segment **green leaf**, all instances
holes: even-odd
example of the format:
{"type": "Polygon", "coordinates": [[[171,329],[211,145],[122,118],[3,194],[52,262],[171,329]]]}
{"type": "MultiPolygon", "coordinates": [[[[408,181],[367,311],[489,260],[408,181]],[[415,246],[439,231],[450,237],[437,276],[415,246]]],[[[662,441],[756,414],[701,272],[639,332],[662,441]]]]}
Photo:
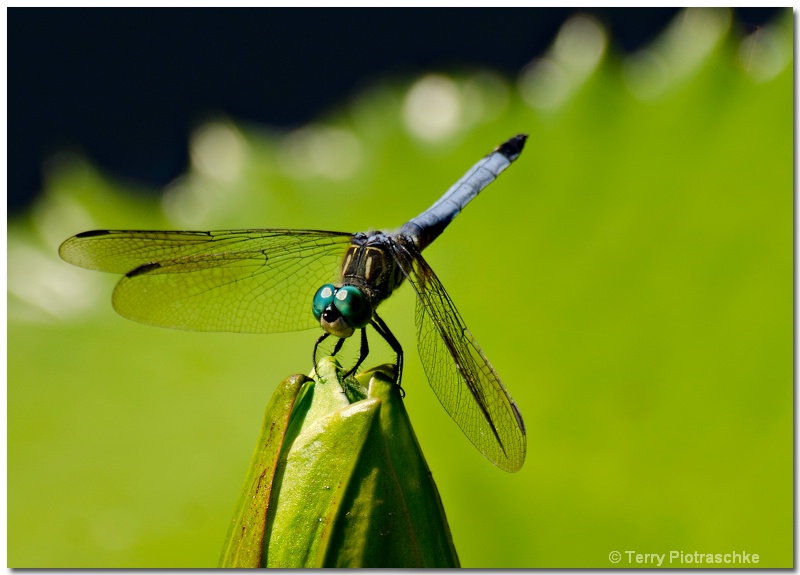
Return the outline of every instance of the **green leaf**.
{"type": "Polygon", "coordinates": [[[320,567],[318,556],[322,542],[327,540],[369,428],[379,407],[379,400],[368,400],[351,404],[343,392],[336,373],[336,365],[328,360],[322,360],[317,367],[319,375],[313,387],[308,390],[292,420],[275,480],[273,497],[267,517],[267,534],[264,565],[270,567],[320,567]]]}
{"type": "Polygon", "coordinates": [[[260,567],[265,524],[265,515],[273,484],[273,478],[291,413],[301,387],[308,380],[304,375],[294,375],[289,377],[278,386],[267,407],[260,437],[247,475],[234,518],[231,524],[220,559],[219,566],[224,568],[253,567],[260,567]]]}
{"type": "Polygon", "coordinates": [[[289,378],[277,389],[266,412],[264,426],[220,562],[221,567],[454,567],[459,565],[440,497],[410,424],[398,387],[394,383],[394,366],[381,366],[343,384],[339,366],[331,357],[319,362],[315,381],[309,381],[298,399],[302,375],[289,378]]]}
{"type": "Polygon", "coordinates": [[[458,567],[459,563],[439,494],[414,433],[398,388],[394,383],[394,366],[381,366],[362,375],[369,380],[369,398],[380,402],[379,418],[374,423],[354,471],[346,501],[339,511],[339,524],[329,540],[324,566],[337,567],[361,566],[384,567],[458,567]]]}

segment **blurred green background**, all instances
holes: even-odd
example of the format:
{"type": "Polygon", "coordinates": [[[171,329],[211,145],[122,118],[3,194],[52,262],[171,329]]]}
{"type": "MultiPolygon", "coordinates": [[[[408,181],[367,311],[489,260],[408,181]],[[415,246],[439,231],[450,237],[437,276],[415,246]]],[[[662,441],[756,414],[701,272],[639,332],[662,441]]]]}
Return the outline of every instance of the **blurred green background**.
{"type": "MultiPolygon", "coordinates": [[[[528,459],[521,472],[511,476],[486,462],[447,416],[428,387],[416,353],[412,295],[406,286],[383,306],[383,317],[406,348],[406,405],[440,490],[462,564],[468,567],[631,567],[627,553],[757,553],[762,567],[793,567],[793,344],[792,335],[793,131],[792,14],[746,37],[732,31],[727,11],[688,10],[650,47],[624,58],[608,50],[606,32],[589,18],[577,17],[565,24],[548,54],[527,66],[513,84],[489,71],[433,74],[412,80],[378,82],[309,125],[287,134],[219,119],[197,130],[190,143],[193,168],[158,200],[100,175],[86,159],[64,153],[49,164],[45,196],[29,214],[8,222],[8,564],[12,567],[214,567],[270,396],[277,383],[291,373],[308,372],[315,331],[265,336],[179,332],[138,325],[116,316],[109,303],[115,277],[74,268],[56,258],[58,244],[72,234],[94,228],[214,229],[246,227],[292,227],[354,231],[395,228],[433,203],[471,164],[514,133],[531,135],[522,157],[462,213],[425,255],[521,408],[528,430],[528,459]],[[624,555],[616,566],[608,558],[615,549],[624,555]]],[[[370,367],[392,357],[374,338],[370,367]]]]}

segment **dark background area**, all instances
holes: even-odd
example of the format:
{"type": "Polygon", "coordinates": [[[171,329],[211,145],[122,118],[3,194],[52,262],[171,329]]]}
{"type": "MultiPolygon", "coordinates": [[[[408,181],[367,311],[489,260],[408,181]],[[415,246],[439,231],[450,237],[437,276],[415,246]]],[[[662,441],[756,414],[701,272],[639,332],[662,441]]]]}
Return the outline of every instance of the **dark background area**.
{"type": "MultiPolygon", "coordinates": [[[[187,141],[191,129],[207,117],[221,113],[237,119],[286,128],[306,122],[376,79],[388,75],[403,77],[434,69],[489,67],[513,78],[524,65],[547,49],[564,21],[576,12],[592,14],[607,27],[613,50],[630,52],[651,41],[677,13],[677,9],[231,9],[48,9],[8,8],[8,208],[10,215],[27,207],[41,190],[41,165],[51,154],[66,148],[80,150],[101,168],[125,179],[153,186],[163,186],[186,169],[187,141]]],[[[773,18],[777,8],[735,9],[735,26],[748,32],[773,18]]]]}

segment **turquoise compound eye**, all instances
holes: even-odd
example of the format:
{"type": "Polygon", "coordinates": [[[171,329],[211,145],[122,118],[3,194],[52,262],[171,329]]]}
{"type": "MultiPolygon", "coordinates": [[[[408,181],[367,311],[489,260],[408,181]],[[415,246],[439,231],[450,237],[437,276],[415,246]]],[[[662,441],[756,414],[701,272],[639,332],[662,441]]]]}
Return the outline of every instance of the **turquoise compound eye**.
{"type": "Polygon", "coordinates": [[[353,328],[363,328],[370,322],[372,315],[372,307],[369,301],[358,288],[351,286],[343,286],[336,291],[334,299],[334,305],[339,311],[349,326],[353,328]]]}
{"type": "Polygon", "coordinates": [[[312,310],[315,318],[319,320],[326,307],[328,307],[334,299],[334,295],[337,289],[331,284],[325,284],[317,291],[313,299],[312,306],[312,310]]]}

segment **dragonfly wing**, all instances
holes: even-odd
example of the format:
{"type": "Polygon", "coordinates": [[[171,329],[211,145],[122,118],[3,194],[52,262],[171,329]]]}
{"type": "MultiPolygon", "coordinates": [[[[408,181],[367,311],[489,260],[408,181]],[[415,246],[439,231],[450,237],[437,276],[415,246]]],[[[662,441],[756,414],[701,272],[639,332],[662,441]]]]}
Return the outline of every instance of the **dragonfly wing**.
{"type": "Polygon", "coordinates": [[[526,451],[526,437],[524,423],[518,408],[489,361],[468,329],[443,286],[412,242],[398,234],[391,244],[399,265],[418,297],[416,315],[419,354],[431,387],[448,413],[470,440],[486,458],[502,469],[512,472],[518,471],[524,463],[526,451]]]}
{"type": "Polygon", "coordinates": [[[113,297],[114,308],[124,317],[147,324],[185,330],[266,333],[291,331],[318,326],[311,312],[313,294],[322,284],[336,280],[341,260],[352,237],[351,233],[281,229],[211,231],[103,231],[87,232],[68,239],[60,248],[59,253],[67,262],[90,269],[125,274],[116,287],[113,297]]]}

